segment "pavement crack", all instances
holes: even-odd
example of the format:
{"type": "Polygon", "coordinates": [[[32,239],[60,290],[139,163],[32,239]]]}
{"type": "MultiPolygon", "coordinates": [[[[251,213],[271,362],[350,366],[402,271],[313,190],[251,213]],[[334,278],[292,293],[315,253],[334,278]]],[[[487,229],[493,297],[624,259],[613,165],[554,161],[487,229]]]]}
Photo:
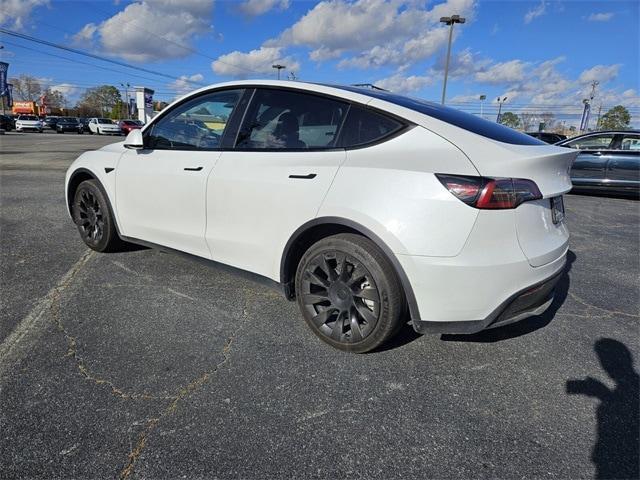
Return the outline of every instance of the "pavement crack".
{"type": "Polygon", "coordinates": [[[624,312],[617,310],[611,310],[600,307],[589,303],[585,300],[578,296],[572,292],[568,292],[571,297],[578,303],[582,305],[588,309],[594,309],[605,313],[609,316],[613,316],[617,315],[634,318],[640,318],[640,315],[624,312]]]}
{"type": "Polygon", "coordinates": [[[162,419],[173,414],[178,408],[180,402],[188,398],[201,387],[223,366],[230,364],[230,359],[231,349],[239,334],[244,327],[248,316],[247,308],[245,307],[242,312],[242,321],[240,325],[227,339],[221,352],[223,356],[223,360],[219,362],[209,370],[180,388],[178,392],[164,409],[158,416],[148,420],[145,428],[138,436],[137,442],[129,454],[127,461],[119,476],[121,480],[127,479],[133,473],[137,461],[143,453],[149,438],[162,419]]]}

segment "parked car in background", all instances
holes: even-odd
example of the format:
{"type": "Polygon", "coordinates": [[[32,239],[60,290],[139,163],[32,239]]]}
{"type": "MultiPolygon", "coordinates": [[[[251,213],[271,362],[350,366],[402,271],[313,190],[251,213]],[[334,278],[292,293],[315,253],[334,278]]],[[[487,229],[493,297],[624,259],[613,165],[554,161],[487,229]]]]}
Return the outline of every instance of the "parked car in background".
{"type": "Polygon", "coordinates": [[[526,134],[539,139],[544,142],[550,144],[554,144],[563,140],[568,137],[565,135],[549,132],[526,132],[526,134]]]}
{"type": "Polygon", "coordinates": [[[113,120],[106,118],[91,118],[88,124],[89,126],[89,132],[92,134],[106,135],[108,134],[115,135],[119,135],[122,133],[120,128],[113,120]]]}
{"type": "Polygon", "coordinates": [[[56,132],[60,134],[67,132],[74,132],[78,134],[83,134],[83,127],[76,117],[63,117],[58,119],[56,126],[56,132]]]}
{"type": "Polygon", "coordinates": [[[141,130],[132,130],[125,141],[82,154],[67,170],[65,189],[68,208],[83,241],[98,252],[116,249],[121,240],[176,250],[252,273],[296,300],[307,325],[318,337],[334,347],[353,352],[368,352],[391,338],[410,317],[415,330],[422,333],[470,333],[515,322],[543,312],[551,304],[555,286],[564,270],[569,238],[561,196],[572,188],[568,172],[577,152],[547,144],[509,128],[442,105],[369,89],[273,80],[231,82],[203,88],[168,106],[141,130]]]}
{"type": "Polygon", "coordinates": [[[627,131],[603,131],[589,133],[561,141],[556,145],[577,149],[579,153],[571,169],[571,179],[574,186],[577,190],[596,190],[620,193],[629,193],[638,194],[640,190],[640,131],[635,130],[627,131]]]}
{"type": "Polygon", "coordinates": [[[55,130],[56,128],[56,124],[59,118],[60,117],[46,117],[43,121],[43,127],[48,129],[55,130]]]}
{"type": "Polygon", "coordinates": [[[89,118],[82,117],[78,119],[79,123],[83,126],[83,131],[87,132],[90,130],[89,127],[90,118],[89,118]]]}
{"type": "Polygon", "coordinates": [[[42,133],[43,131],[43,124],[41,120],[35,115],[19,115],[16,121],[16,132],[35,131],[42,133]]]}
{"type": "Polygon", "coordinates": [[[126,120],[121,120],[119,123],[120,128],[123,134],[128,134],[131,130],[136,129],[141,129],[144,125],[144,123],[139,120],[125,119],[126,120]]]}
{"type": "Polygon", "coordinates": [[[7,115],[0,115],[0,128],[6,131],[10,131],[14,129],[15,127],[15,123],[13,119],[7,115]]]}

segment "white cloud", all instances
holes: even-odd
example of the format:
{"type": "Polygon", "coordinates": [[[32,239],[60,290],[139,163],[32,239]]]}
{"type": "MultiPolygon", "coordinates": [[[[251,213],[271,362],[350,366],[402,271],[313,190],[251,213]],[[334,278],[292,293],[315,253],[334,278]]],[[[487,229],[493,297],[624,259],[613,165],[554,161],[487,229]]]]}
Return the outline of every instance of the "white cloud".
{"type": "Polygon", "coordinates": [[[376,81],[374,85],[396,93],[409,93],[418,91],[427,86],[433,85],[435,81],[434,77],[429,74],[423,76],[417,75],[405,76],[398,74],[376,81]]]}
{"type": "Polygon", "coordinates": [[[293,25],[281,33],[277,38],[265,42],[265,46],[305,46],[311,48],[310,57],[314,62],[338,58],[349,53],[356,52],[355,56],[343,59],[340,63],[341,68],[349,67],[368,68],[391,64],[400,64],[425,58],[431,55],[447,43],[447,29],[441,26],[439,18],[452,12],[469,18],[473,16],[476,0],[448,0],[427,9],[424,2],[393,0],[358,0],[354,2],[348,2],[344,0],[327,0],[319,3],[293,25]]]}
{"type": "Polygon", "coordinates": [[[622,65],[618,64],[613,65],[597,65],[582,72],[579,78],[579,82],[584,84],[594,82],[592,81],[597,81],[601,83],[605,83],[616,78],[622,65]]]}
{"type": "Polygon", "coordinates": [[[190,45],[192,40],[196,35],[206,33],[211,30],[210,22],[214,0],[192,0],[188,1],[172,0],[139,0],[128,5],[119,13],[97,25],[87,24],[73,37],[77,41],[86,40],[96,36],[106,52],[129,60],[142,62],[186,57],[192,53],[190,45]]]}
{"type": "Polygon", "coordinates": [[[87,42],[91,42],[93,39],[98,27],[94,23],[90,23],[85,25],[82,29],[75,34],[72,38],[75,44],[83,44],[87,42]]]}
{"type": "Polygon", "coordinates": [[[546,4],[545,0],[541,0],[540,4],[535,7],[531,9],[525,14],[524,21],[525,24],[529,24],[531,22],[536,18],[540,17],[546,13],[546,4]]]}
{"type": "Polygon", "coordinates": [[[50,88],[51,91],[57,91],[64,95],[64,96],[68,101],[79,96],[82,90],[80,87],[67,83],[59,83],[61,84],[52,85],[50,88]]]}
{"type": "Polygon", "coordinates": [[[612,19],[615,13],[611,12],[603,12],[601,13],[591,13],[587,18],[588,21],[597,22],[606,22],[612,19]]]}
{"type": "Polygon", "coordinates": [[[525,71],[526,63],[520,60],[510,60],[512,61],[503,62],[494,64],[485,70],[477,72],[475,75],[475,80],[481,83],[494,84],[502,84],[522,81],[525,77],[525,71]]]}
{"type": "Polygon", "coordinates": [[[278,8],[285,11],[289,6],[289,0],[246,0],[238,7],[241,12],[248,16],[258,16],[266,13],[274,8],[278,8]]]}
{"type": "Polygon", "coordinates": [[[200,87],[202,85],[198,85],[205,79],[203,75],[199,73],[191,75],[183,75],[173,82],[168,85],[172,90],[176,90],[177,96],[180,96],[190,92],[200,87]]]}
{"type": "Polygon", "coordinates": [[[262,74],[273,74],[275,71],[272,66],[276,62],[287,66],[286,71],[298,71],[300,67],[299,63],[292,57],[288,56],[283,56],[281,47],[267,47],[263,46],[259,48],[246,53],[245,52],[235,51],[221,56],[211,64],[212,70],[219,75],[243,78],[257,73],[262,74]]]}
{"type": "Polygon", "coordinates": [[[34,8],[42,6],[50,6],[50,0],[0,0],[0,25],[16,30],[22,30],[29,22],[32,11],[34,8]]]}

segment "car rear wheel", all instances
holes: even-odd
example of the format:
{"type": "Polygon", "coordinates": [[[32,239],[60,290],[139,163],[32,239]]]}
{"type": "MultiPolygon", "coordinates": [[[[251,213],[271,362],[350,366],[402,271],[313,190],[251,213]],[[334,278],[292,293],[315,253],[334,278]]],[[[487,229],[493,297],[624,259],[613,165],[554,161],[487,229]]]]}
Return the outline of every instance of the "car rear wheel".
{"type": "Polygon", "coordinates": [[[77,226],[81,237],[85,244],[92,249],[101,252],[115,251],[122,243],[117,233],[112,213],[105,195],[98,184],[96,180],[86,180],[79,184],[74,195],[73,208],[73,219],[77,226]]]}
{"type": "Polygon", "coordinates": [[[339,234],[319,241],[310,247],[302,258],[297,268],[295,289],[299,306],[308,325],[320,339],[338,349],[359,353],[371,351],[392,338],[397,332],[402,324],[404,309],[404,298],[398,278],[390,262],[374,243],[362,236],[351,234],[339,234]]]}

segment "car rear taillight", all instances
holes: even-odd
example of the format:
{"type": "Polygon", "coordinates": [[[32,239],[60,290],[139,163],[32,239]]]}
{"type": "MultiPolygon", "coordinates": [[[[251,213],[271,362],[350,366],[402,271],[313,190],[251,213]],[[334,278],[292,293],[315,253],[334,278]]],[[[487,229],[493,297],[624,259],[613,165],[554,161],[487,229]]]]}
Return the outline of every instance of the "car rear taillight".
{"type": "Polygon", "coordinates": [[[527,201],[541,199],[542,195],[534,181],[525,179],[511,178],[497,178],[436,174],[441,183],[455,196],[468,205],[480,209],[512,209],[527,201]]]}

